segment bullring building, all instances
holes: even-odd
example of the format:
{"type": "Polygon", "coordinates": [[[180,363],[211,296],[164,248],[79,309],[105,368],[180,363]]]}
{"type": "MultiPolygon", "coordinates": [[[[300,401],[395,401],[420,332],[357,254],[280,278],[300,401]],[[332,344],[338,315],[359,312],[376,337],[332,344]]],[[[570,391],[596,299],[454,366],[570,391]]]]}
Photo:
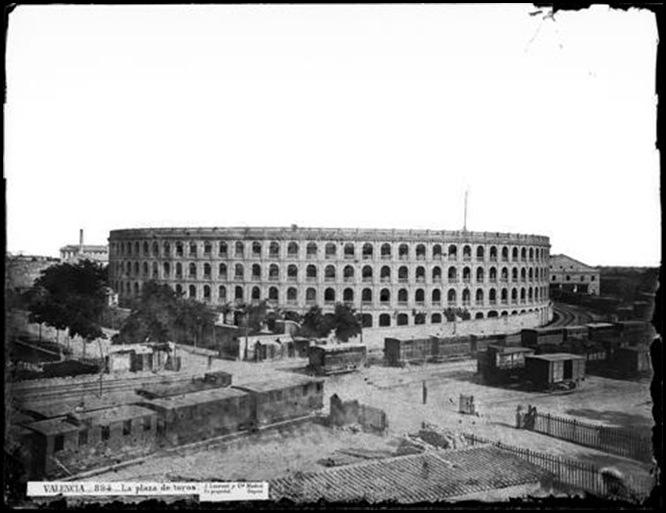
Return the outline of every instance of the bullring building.
{"type": "Polygon", "coordinates": [[[187,297],[217,305],[266,299],[272,305],[302,313],[315,304],[328,311],[338,302],[351,303],[362,316],[364,327],[382,327],[440,323],[444,321],[444,310],[450,307],[466,309],[474,320],[537,311],[544,324],[548,321],[549,301],[549,237],[534,235],[460,231],[304,228],[293,226],[289,228],[154,228],[113,230],[109,238],[109,275],[111,286],[118,292],[121,304],[140,294],[143,284],[150,280],[167,284],[187,297]]]}

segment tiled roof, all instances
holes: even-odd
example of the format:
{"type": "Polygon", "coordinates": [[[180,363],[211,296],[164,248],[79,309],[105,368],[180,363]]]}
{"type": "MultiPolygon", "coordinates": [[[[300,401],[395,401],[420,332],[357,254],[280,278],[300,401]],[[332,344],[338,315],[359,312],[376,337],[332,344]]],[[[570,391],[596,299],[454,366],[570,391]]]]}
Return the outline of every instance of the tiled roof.
{"type": "Polygon", "coordinates": [[[363,500],[370,502],[397,501],[402,503],[433,502],[496,489],[538,483],[549,475],[546,471],[506,451],[490,446],[483,446],[457,450],[402,456],[344,466],[321,471],[279,478],[271,482],[270,495],[275,500],[285,498],[297,501],[315,502],[320,499],[337,502],[347,502],[363,500]]]}

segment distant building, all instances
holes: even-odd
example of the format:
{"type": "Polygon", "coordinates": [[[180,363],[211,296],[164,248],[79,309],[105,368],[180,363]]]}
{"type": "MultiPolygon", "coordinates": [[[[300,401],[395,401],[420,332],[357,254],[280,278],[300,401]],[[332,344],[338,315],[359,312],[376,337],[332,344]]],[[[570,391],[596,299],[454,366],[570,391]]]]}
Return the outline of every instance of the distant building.
{"type": "Polygon", "coordinates": [[[33,286],[36,279],[40,277],[42,271],[55,264],[59,263],[59,259],[45,256],[21,255],[13,255],[7,254],[5,262],[5,286],[6,290],[12,290],[18,292],[23,292],[29,289],[33,286]]]}
{"type": "Polygon", "coordinates": [[[569,292],[599,295],[600,287],[600,272],[597,268],[590,266],[563,254],[550,255],[550,287],[551,291],[555,289],[563,290],[569,292]]]}
{"type": "Polygon", "coordinates": [[[84,245],[83,230],[80,230],[80,240],[78,245],[66,245],[60,249],[60,253],[62,261],[67,262],[72,262],[87,259],[106,264],[109,260],[109,253],[107,245],[84,245]]]}

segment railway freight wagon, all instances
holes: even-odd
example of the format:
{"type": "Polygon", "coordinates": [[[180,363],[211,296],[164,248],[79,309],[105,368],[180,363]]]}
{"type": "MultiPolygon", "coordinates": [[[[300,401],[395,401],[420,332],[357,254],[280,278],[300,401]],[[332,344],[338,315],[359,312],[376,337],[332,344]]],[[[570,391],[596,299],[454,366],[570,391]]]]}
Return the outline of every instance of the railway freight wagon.
{"type": "Polygon", "coordinates": [[[308,369],[315,374],[320,375],[330,375],[339,373],[350,372],[357,370],[365,365],[367,360],[367,349],[365,345],[355,344],[342,344],[338,345],[311,346],[309,350],[309,362],[308,369]]]}
{"type": "Polygon", "coordinates": [[[612,368],[623,377],[630,378],[649,374],[652,370],[651,359],[648,345],[639,345],[627,347],[619,348],[612,361],[612,368]]]}
{"type": "Polygon", "coordinates": [[[384,349],[385,360],[389,366],[404,366],[407,364],[421,364],[427,361],[430,356],[431,346],[432,345],[430,339],[415,339],[403,340],[392,338],[385,338],[384,349]]]}
{"type": "Polygon", "coordinates": [[[585,379],[585,358],[581,356],[567,353],[555,353],[551,354],[533,355],[525,357],[525,371],[524,376],[526,381],[530,382],[534,388],[540,389],[573,388],[577,387],[581,381],[585,379]]]}
{"type": "Polygon", "coordinates": [[[450,358],[461,357],[468,357],[476,352],[476,337],[468,336],[463,336],[459,337],[442,338],[434,337],[430,339],[430,351],[429,359],[436,362],[445,360],[450,358]]]}
{"type": "Polygon", "coordinates": [[[589,328],[584,325],[579,325],[575,326],[568,326],[562,327],[563,335],[564,342],[581,341],[585,341],[589,340],[589,328]]]}
{"type": "Polygon", "coordinates": [[[231,388],[216,388],[181,395],[158,398],[144,401],[140,403],[143,407],[149,408],[157,413],[157,436],[159,445],[180,445],[251,428],[253,424],[251,394],[244,391],[231,388]]]}
{"type": "Polygon", "coordinates": [[[526,347],[531,347],[538,353],[543,353],[556,352],[563,342],[564,338],[563,329],[558,327],[543,328],[523,329],[521,335],[522,345],[526,347]]]}
{"type": "Polygon", "coordinates": [[[319,379],[294,377],[268,380],[262,382],[250,383],[233,387],[249,394],[251,398],[251,410],[250,415],[256,428],[268,424],[306,416],[323,407],[323,381],[319,379]]]}
{"type": "Polygon", "coordinates": [[[530,348],[509,346],[489,345],[487,350],[478,352],[477,357],[478,372],[487,383],[498,383],[507,382],[513,379],[521,378],[525,367],[526,357],[534,354],[534,349],[530,348]]]}

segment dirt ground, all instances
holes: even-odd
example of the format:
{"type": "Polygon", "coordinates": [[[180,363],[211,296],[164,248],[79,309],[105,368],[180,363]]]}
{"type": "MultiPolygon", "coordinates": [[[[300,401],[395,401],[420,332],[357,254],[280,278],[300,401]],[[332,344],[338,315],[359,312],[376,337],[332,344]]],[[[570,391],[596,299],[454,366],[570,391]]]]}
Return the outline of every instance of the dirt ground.
{"type": "MultiPolygon", "coordinates": [[[[479,384],[476,374],[476,360],[461,361],[402,368],[373,366],[358,372],[326,378],[324,405],[327,413],[330,396],[336,393],[342,400],[357,399],[362,403],[383,409],[389,417],[389,433],[386,437],[331,429],[311,423],[279,431],[266,432],[213,448],[152,458],[143,463],[90,478],[96,480],[230,479],[265,480],[298,471],[320,470],[325,468],[316,462],[340,448],[357,448],[394,450],[403,435],[415,431],[425,422],[518,446],[603,466],[613,466],[628,474],[646,474],[651,466],[535,433],[515,429],[516,405],[534,405],[542,412],[571,416],[582,421],[635,429],[647,434],[653,425],[648,381],[624,381],[588,376],[580,389],[552,394],[528,392],[479,384]],[[480,416],[458,414],[459,394],[474,395],[480,416]],[[423,384],[427,387],[427,402],[423,403],[423,384]]],[[[259,363],[226,361],[214,359],[211,369],[231,372],[235,384],[264,379],[277,374],[304,373],[305,358],[259,363]]],[[[208,358],[189,354],[184,358],[187,371],[208,371],[208,358]]]]}

